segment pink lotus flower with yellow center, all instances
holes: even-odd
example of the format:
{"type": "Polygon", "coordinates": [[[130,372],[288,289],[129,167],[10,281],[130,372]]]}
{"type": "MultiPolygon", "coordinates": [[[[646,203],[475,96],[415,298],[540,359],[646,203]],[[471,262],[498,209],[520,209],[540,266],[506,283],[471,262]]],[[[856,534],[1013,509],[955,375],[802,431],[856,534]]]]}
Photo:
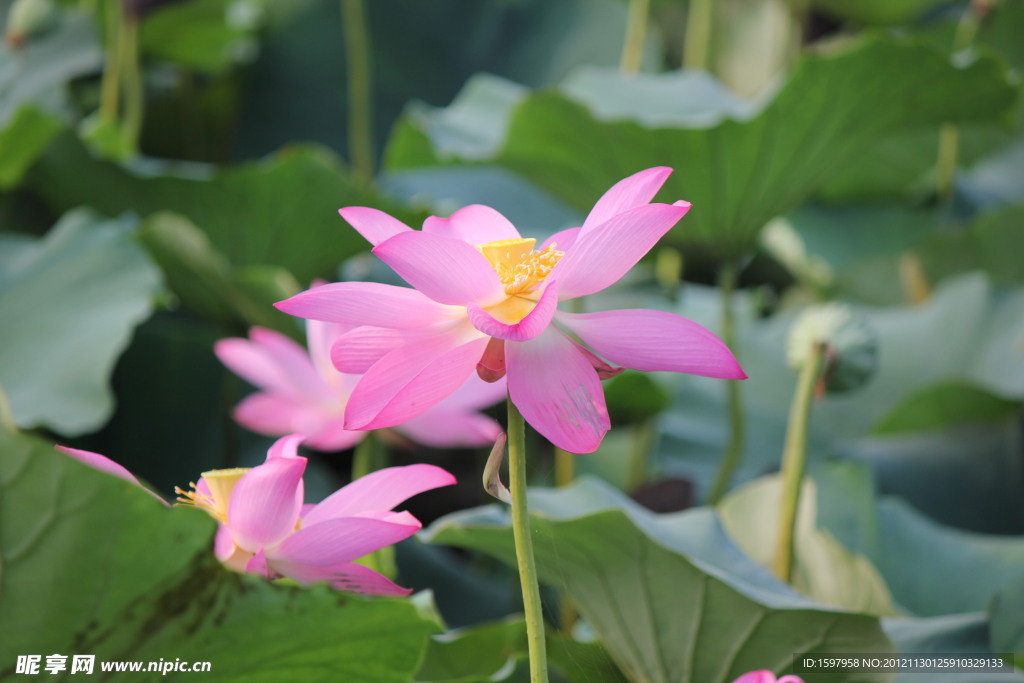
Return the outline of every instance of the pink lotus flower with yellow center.
{"type": "Polygon", "coordinates": [[[557,303],[599,292],[623,277],[690,208],[688,202],[650,203],[672,170],[658,167],[642,171],[614,185],[595,205],[581,227],[561,231],[538,246],[534,239],[522,237],[512,223],[494,209],[478,205],[467,206],[448,218],[430,217],[418,232],[379,210],[362,207],[342,208],[341,215],[375,246],[372,251],[414,288],[362,282],[344,282],[315,287],[276,305],[279,309],[302,318],[360,326],[341,336],[332,349],[332,360],[338,371],[363,375],[349,398],[344,420],[346,429],[375,429],[397,425],[420,414],[458,388],[475,370],[485,381],[507,376],[509,396],[529,423],[556,446],[579,454],[596,450],[610,425],[600,380],[625,368],[674,371],[736,380],[746,376],[727,347],[705,327],[668,312],[640,309],[585,313],[559,312],[557,303]]]}
{"type": "MultiPolygon", "coordinates": [[[[306,437],[305,445],[323,451],[345,450],[366,438],[367,432],[345,429],[344,411],[360,375],[339,372],[330,360],[332,342],[353,327],[310,320],[306,324],[308,351],[287,336],[269,329],[253,326],[247,338],[231,338],[218,341],[213,349],[221,362],[235,373],[259,389],[241,401],[233,412],[235,420],[247,429],[270,436],[300,434],[306,437]]],[[[504,382],[493,386],[472,375],[449,396],[422,414],[394,427],[398,436],[432,447],[476,447],[493,443],[500,431],[499,423],[479,412],[501,400],[505,394],[504,382]]],[[[387,431],[381,436],[396,438],[387,431]]]]}

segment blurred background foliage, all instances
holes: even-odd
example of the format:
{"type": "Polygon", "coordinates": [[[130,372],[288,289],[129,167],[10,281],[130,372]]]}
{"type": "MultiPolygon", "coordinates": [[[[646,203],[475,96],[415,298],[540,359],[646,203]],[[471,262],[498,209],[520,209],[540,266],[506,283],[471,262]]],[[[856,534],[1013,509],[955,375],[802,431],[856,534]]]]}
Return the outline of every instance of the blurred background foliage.
{"type": "MultiPolygon", "coordinates": [[[[730,680],[748,668],[786,668],[796,647],[776,634],[818,631],[824,613],[840,623],[822,650],[1012,652],[1024,650],[1024,197],[1024,131],[1020,92],[1024,61],[1022,0],[457,0],[352,2],[241,0],[0,0],[6,42],[0,50],[0,380],[12,424],[38,438],[106,453],[166,494],[210,468],[258,463],[270,442],[233,424],[229,410],[250,389],[216,362],[211,344],[259,324],[301,338],[301,326],[269,305],[321,279],[392,279],[335,211],[347,205],[376,206],[412,224],[472,202],[494,205],[526,234],[545,235],[578,224],[601,192],[626,175],[656,164],[676,169],[659,198],[693,201],[694,209],[618,289],[587,298],[586,310],[641,306],[676,311],[724,334],[751,378],[738,387],[699,378],[627,373],[605,384],[614,427],[599,452],[574,460],[583,481],[560,493],[539,490],[541,565],[554,621],[565,591],[586,619],[574,632],[551,635],[552,661],[568,680],[730,680]],[[760,568],[779,495],[776,478],[795,378],[785,361],[786,337],[802,307],[825,300],[848,304],[877,340],[877,363],[863,387],[816,399],[810,425],[810,473],[799,525],[795,591],[760,568]],[[612,615],[606,609],[641,589],[628,582],[606,592],[587,571],[623,572],[618,550],[600,547],[604,532],[648,557],[650,576],[680,577],[658,600],[612,615]],[[730,651],[731,636],[687,620],[698,585],[738,616],[787,623],[730,651]],[[668,644],[645,650],[625,636],[649,617],[677,642],[700,643],[705,660],[677,660],[668,644]],[[738,466],[722,478],[723,453],[732,451],[738,466]],[[729,491],[713,511],[716,481],[729,491]]],[[[455,512],[488,502],[477,484],[485,453],[436,451],[412,445],[391,452],[393,463],[431,461],[457,473],[457,491],[425,495],[409,508],[426,522],[441,517],[427,542],[399,546],[400,583],[431,590],[447,625],[473,627],[423,645],[437,618],[404,612],[412,649],[427,647],[419,681],[521,680],[524,645],[508,561],[507,520],[494,508],[455,512]]],[[[314,454],[306,484],[312,501],[347,481],[352,453],[314,454]]],[[[3,484],[21,480],[20,448],[58,463],[28,435],[10,435],[3,484]]],[[[555,464],[537,437],[530,445],[534,482],[552,484],[555,464]]],[[[40,472],[23,508],[50,510],[55,480],[40,472]]],[[[135,495],[122,490],[95,495],[92,506],[135,495]]],[[[397,669],[365,680],[407,680],[397,669]]],[[[122,551],[143,537],[125,532],[122,551]]],[[[955,674],[935,681],[986,680],[955,674]]]]}

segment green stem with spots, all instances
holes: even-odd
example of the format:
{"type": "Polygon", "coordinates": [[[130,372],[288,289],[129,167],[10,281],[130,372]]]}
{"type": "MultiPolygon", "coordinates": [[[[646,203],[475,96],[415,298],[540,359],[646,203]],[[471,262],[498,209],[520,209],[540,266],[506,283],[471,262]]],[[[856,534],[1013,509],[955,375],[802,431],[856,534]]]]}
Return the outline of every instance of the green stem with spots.
{"type": "Polygon", "coordinates": [[[782,484],[781,505],[773,568],[777,577],[786,582],[792,582],[794,557],[795,528],[807,458],[807,438],[810,412],[815,386],[822,368],[825,352],[825,344],[817,343],[800,369],[796,391],[791,406],[781,468],[782,484]]]}
{"type": "MultiPolygon", "coordinates": [[[[741,460],[745,441],[746,426],[739,380],[727,380],[727,403],[729,418],[729,440],[719,469],[709,494],[708,503],[713,506],[719,502],[727,490],[732,477],[741,460]]],[[[719,274],[719,287],[722,299],[722,319],[721,336],[724,343],[736,354],[735,326],[733,300],[738,280],[739,269],[736,263],[730,261],[723,265],[719,274]]]]}
{"type": "Polygon", "coordinates": [[[515,546],[525,617],[530,665],[531,683],[547,683],[548,677],[544,621],[530,527],[527,499],[527,475],[525,457],[525,421],[509,396],[508,402],[508,438],[510,491],[512,499],[512,522],[515,546]]]}
{"type": "Polygon", "coordinates": [[[370,38],[363,0],[342,0],[342,12],[347,71],[348,99],[348,143],[351,169],[353,176],[365,185],[369,185],[374,176],[374,165],[372,117],[371,70],[370,38]]]}

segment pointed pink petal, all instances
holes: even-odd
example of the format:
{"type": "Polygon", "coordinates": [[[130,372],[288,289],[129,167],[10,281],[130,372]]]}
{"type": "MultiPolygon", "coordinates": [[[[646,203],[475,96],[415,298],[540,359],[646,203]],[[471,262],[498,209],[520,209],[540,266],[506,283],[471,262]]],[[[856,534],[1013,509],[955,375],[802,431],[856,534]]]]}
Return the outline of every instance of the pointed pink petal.
{"type": "Polygon", "coordinates": [[[476,329],[491,337],[512,341],[524,341],[535,338],[547,328],[551,321],[557,308],[558,298],[558,290],[557,283],[552,281],[548,284],[533,310],[518,322],[509,324],[498,320],[485,310],[474,303],[469,304],[467,308],[467,314],[470,321],[476,329]]]}
{"type": "Polygon", "coordinates": [[[558,251],[566,252],[575,242],[581,230],[578,226],[557,232],[543,242],[537,251],[541,251],[550,246],[554,246],[558,251]]]}
{"type": "Polygon", "coordinates": [[[510,398],[519,409],[528,423],[556,446],[573,453],[588,453],[596,450],[610,426],[602,388],[596,372],[587,358],[580,353],[573,342],[553,326],[531,341],[506,343],[507,378],[510,398]]]}
{"type": "Polygon", "coordinates": [[[307,345],[311,362],[316,371],[324,381],[336,390],[346,383],[332,362],[331,355],[331,349],[336,340],[353,329],[352,325],[313,320],[306,320],[307,345]]]}
{"type": "Polygon", "coordinates": [[[215,353],[224,365],[251,384],[262,389],[296,398],[306,396],[323,397],[328,389],[315,370],[305,351],[294,341],[278,333],[260,328],[253,328],[250,333],[253,339],[233,338],[220,340],[213,345],[215,353]]]}
{"type": "Polygon", "coordinates": [[[342,563],[325,567],[304,565],[275,560],[273,566],[275,571],[301,584],[305,585],[323,582],[329,583],[335,589],[363,594],[389,596],[406,596],[412,593],[412,589],[402,588],[384,576],[364,566],[353,563],[342,563]]]}
{"type": "Polygon", "coordinates": [[[476,367],[478,377],[486,383],[493,384],[504,378],[506,371],[506,367],[504,351],[504,340],[501,339],[491,338],[488,343],[483,354],[476,367]]]}
{"type": "Polygon", "coordinates": [[[368,241],[375,246],[381,242],[403,232],[412,230],[402,222],[379,210],[366,207],[348,207],[339,210],[339,214],[348,222],[368,241]]]}
{"type": "Polygon", "coordinates": [[[348,562],[413,535],[421,526],[418,521],[414,524],[396,523],[365,517],[341,517],[326,520],[304,526],[286,538],[277,546],[267,550],[268,560],[273,568],[279,561],[296,565],[325,566],[348,562]]]}
{"type": "Polygon", "coordinates": [[[304,517],[303,523],[309,525],[334,518],[360,515],[369,512],[390,510],[414,495],[440,487],[456,484],[455,476],[440,468],[426,463],[406,466],[385,468],[366,475],[341,488],[318,505],[304,517]]]}
{"type": "Polygon", "coordinates": [[[655,196],[674,169],[667,167],[655,167],[641,171],[618,182],[603,195],[594,206],[587,217],[582,228],[582,234],[586,235],[593,229],[617,215],[636,207],[648,204],[655,196]]]}
{"type": "Polygon", "coordinates": [[[233,489],[228,506],[227,525],[231,530],[235,543],[249,552],[257,552],[264,547],[273,546],[292,532],[299,518],[303,493],[302,478],[307,458],[299,457],[272,458],[243,475],[233,489]]]}
{"type": "Polygon", "coordinates": [[[335,368],[342,373],[353,375],[364,375],[374,364],[390,352],[418,339],[436,335],[434,330],[428,327],[421,330],[399,330],[370,326],[361,326],[339,337],[331,348],[331,360],[335,368]]]}
{"type": "Polygon", "coordinates": [[[348,429],[376,429],[393,426],[423,412],[457,389],[472,371],[482,354],[488,338],[464,324],[431,338],[417,341],[390,352],[370,368],[358,383],[350,396],[345,415],[345,424],[348,429]]]}
{"type": "Polygon", "coordinates": [[[596,353],[616,364],[643,371],[666,370],[717,378],[744,379],[746,375],[727,346],[707,329],[692,321],[672,313],[645,309],[631,309],[583,314],[559,314],[559,321],[573,332],[596,353]]]}
{"type": "Polygon", "coordinates": [[[466,412],[477,411],[488,408],[505,399],[507,392],[506,383],[502,377],[494,382],[485,382],[472,373],[461,386],[437,405],[436,409],[455,410],[466,412]]]}
{"type": "Polygon", "coordinates": [[[771,671],[765,670],[759,670],[744,674],[734,681],[733,683],[776,683],[775,676],[771,671]]]}
{"type": "Polygon", "coordinates": [[[574,342],[577,350],[585,356],[594,368],[597,373],[600,380],[604,380],[609,379],[623,372],[626,368],[612,366],[585,347],[574,342]]]}
{"type": "Polygon", "coordinates": [[[88,451],[55,445],[55,448],[76,460],[94,469],[107,473],[136,485],[166,506],[168,506],[168,502],[156,493],[146,487],[124,467],[103,455],[88,451]]]}
{"type": "Polygon", "coordinates": [[[321,400],[329,400],[334,396],[330,388],[314,366],[307,350],[293,340],[278,332],[260,327],[253,327],[250,331],[250,338],[254,344],[263,349],[265,353],[278,367],[284,382],[282,388],[300,396],[321,400]]]}
{"type": "Polygon", "coordinates": [[[500,425],[492,418],[476,413],[469,413],[443,410],[438,406],[393,428],[416,443],[435,448],[472,448],[492,444],[502,431],[500,425]]]}
{"type": "Polygon", "coordinates": [[[509,220],[493,208],[481,205],[469,205],[453,213],[450,218],[430,217],[424,222],[423,232],[461,240],[474,245],[480,245],[495,241],[521,238],[519,232],[509,220]]]}
{"type": "Polygon", "coordinates": [[[277,440],[268,450],[266,462],[280,458],[293,458],[291,459],[302,458],[298,454],[298,446],[305,440],[302,434],[290,434],[277,440]]]}
{"type": "Polygon", "coordinates": [[[346,450],[353,447],[359,443],[367,436],[368,432],[345,430],[343,416],[339,416],[335,419],[326,423],[318,430],[306,438],[305,445],[316,450],[327,452],[346,450]]]}
{"type": "Polygon", "coordinates": [[[549,277],[558,279],[560,290],[560,298],[564,300],[595,293],[614,283],[635,265],[657,242],[664,234],[676,224],[689,209],[689,205],[683,206],[650,203],[616,215],[587,233],[583,233],[561,259],[549,277]]]}
{"type": "Polygon", "coordinates": [[[462,309],[449,307],[435,302],[415,289],[368,282],[343,282],[329,284],[307,290],[275,305],[279,310],[298,317],[357,325],[371,325],[399,329],[418,328],[462,314],[462,309]]]}
{"type": "Polygon", "coordinates": [[[339,419],[342,406],[338,404],[339,415],[333,415],[325,408],[278,395],[260,392],[249,395],[236,406],[233,412],[233,416],[237,423],[251,431],[268,436],[281,436],[289,434],[311,434],[324,428],[325,423],[335,419],[339,419]]]}
{"type": "Polygon", "coordinates": [[[471,245],[461,240],[422,232],[408,232],[396,236],[378,245],[372,251],[407,282],[432,300],[442,304],[465,305],[470,302],[490,302],[501,299],[504,293],[502,285],[494,269],[481,252],[471,245]]]}

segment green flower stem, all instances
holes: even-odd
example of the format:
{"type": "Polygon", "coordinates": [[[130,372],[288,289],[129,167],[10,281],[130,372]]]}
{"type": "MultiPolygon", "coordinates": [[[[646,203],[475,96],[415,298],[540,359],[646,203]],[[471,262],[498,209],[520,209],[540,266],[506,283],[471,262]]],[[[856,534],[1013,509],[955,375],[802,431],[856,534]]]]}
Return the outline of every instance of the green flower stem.
{"type": "Polygon", "coordinates": [[[119,108],[121,69],[120,60],[120,50],[122,26],[122,4],[118,2],[107,2],[106,10],[105,61],[101,84],[99,113],[102,121],[112,123],[117,121],[119,108]]]}
{"type": "Polygon", "coordinates": [[[811,353],[801,366],[795,395],[791,406],[781,468],[783,483],[779,524],[773,570],[782,581],[792,582],[794,551],[795,528],[807,458],[807,435],[810,410],[816,384],[822,368],[825,349],[824,343],[817,343],[811,353]]]}
{"type": "Polygon", "coordinates": [[[561,487],[567,486],[572,483],[575,477],[575,454],[571,453],[559,448],[554,448],[554,464],[555,482],[556,486],[561,487]]]}
{"type": "Polygon", "coordinates": [[[373,180],[374,170],[372,116],[370,38],[363,0],[342,0],[342,12],[347,71],[348,97],[348,139],[351,170],[355,178],[367,185],[373,180]]]}
{"type": "Polygon", "coordinates": [[[143,123],[145,100],[144,84],[138,45],[139,18],[129,11],[123,18],[120,29],[120,59],[123,76],[125,109],[124,116],[125,131],[133,147],[137,149],[143,123]]]}
{"type": "MultiPolygon", "coordinates": [[[[716,477],[709,494],[708,503],[713,506],[718,503],[725,494],[734,472],[741,460],[745,441],[745,418],[743,410],[740,382],[735,380],[729,380],[726,386],[730,430],[728,443],[716,477]]],[[[738,278],[739,268],[735,262],[726,262],[719,271],[719,287],[722,299],[722,315],[721,336],[723,341],[736,355],[737,354],[734,326],[733,300],[738,278]]]]}
{"type": "Polygon", "coordinates": [[[525,421],[509,396],[508,402],[508,438],[510,491],[512,499],[512,523],[526,626],[530,664],[531,683],[547,683],[548,677],[544,621],[530,529],[527,495],[525,452],[525,421]]]}
{"type": "Polygon", "coordinates": [[[650,0],[630,0],[625,39],[620,61],[620,70],[627,73],[637,73],[641,65],[649,18],[650,0]]]}
{"type": "MultiPolygon", "coordinates": [[[[352,465],[352,481],[387,466],[387,453],[383,443],[373,432],[369,432],[366,436],[355,448],[352,465]]],[[[392,579],[398,574],[393,546],[387,546],[362,558],[359,563],[392,579]]]]}
{"type": "Polygon", "coordinates": [[[714,6],[713,0],[690,0],[685,33],[683,63],[685,68],[710,71],[710,53],[714,6]]]}
{"type": "Polygon", "coordinates": [[[653,419],[647,418],[634,425],[632,429],[631,448],[629,458],[626,485],[626,491],[631,492],[643,487],[647,480],[648,456],[653,438],[654,428],[653,419]]]}

